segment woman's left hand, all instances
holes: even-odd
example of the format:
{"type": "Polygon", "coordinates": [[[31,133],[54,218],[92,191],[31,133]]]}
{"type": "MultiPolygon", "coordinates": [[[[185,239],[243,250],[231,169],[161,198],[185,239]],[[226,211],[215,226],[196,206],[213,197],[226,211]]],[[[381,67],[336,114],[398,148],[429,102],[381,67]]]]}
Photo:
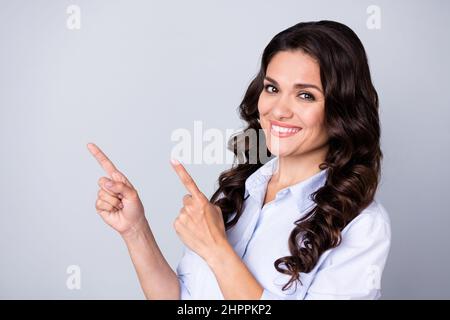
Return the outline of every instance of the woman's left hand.
{"type": "Polygon", "coordinates": [[[171,163],[179,178],[190,194],[183,196],[183,206],[180,211],[179,215],[175,220],[173,225],[178,235],[184,243],[186,245],[200,256],[207,262],[214,257],[214,254],[219,252],[222,247],[228,245],[228,243],[222,213],[220,207],[210,203],[206,196],[201,192],[192,178],[181,163],[176,160],[172,160],[171,163]]]}

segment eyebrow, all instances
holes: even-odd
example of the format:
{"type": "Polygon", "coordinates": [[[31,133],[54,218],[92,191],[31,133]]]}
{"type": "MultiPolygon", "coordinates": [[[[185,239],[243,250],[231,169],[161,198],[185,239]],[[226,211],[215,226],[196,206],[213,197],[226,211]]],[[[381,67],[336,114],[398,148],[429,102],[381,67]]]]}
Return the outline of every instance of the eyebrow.
{"type": "MultiPolygon", "coordinates": [[[[317,86],[313,84],[301,83],[297,83],[293,85],[295,86],[293,87],[298,88],[314,88],[320,92],[322,93],[322,90],[317,86]]],[[[275,80],[267,76],[265,76],[265,79],[273,83],[278,86],[279,86],[279,83],[275,80]]]]}

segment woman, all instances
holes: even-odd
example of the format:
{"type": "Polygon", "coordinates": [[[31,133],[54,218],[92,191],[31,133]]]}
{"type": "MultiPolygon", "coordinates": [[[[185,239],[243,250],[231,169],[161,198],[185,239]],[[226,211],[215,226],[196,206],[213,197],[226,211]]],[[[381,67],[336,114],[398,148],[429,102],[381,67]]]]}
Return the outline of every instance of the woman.
{"type": "Polygon", "coordinates": [[[385,208],[374,199],[380,176],[381,151],[377,93],[372,84],[365,50],[357,35],[345,25],[330,20],[297,24],[279,33],[272,39],[263,52],[260,71],[250,85],[240,106],[240,116],[247,124],[241,136],[252,130],[263,130],[262,140],[258,134],[256,146],[264,140],[266,153],[274,157],[263,163],[260,153],[254,162],[255,143],[243,143],[239,136],[231,138],[230,145],[238,158],[240,148],[244,150],[244,160],[220,175],[218,188],[209,201],[203,194],[181,164],[175,160],[171,163],[189,193],[183,199],[183,206],[174,224],[175,230],[187,247],[175,273],[165,260],[156,243],[144,214],[144,210],[136,191],[128,180],[94,144],[87,145],[112,179],[103,177],[99,181],[100,188],[96,207],[103,219],[121,234],[127,245],[145,295],[150,299],[374,299],[380,298],[380,280],[390,247],[390,223],[385,208]]]}

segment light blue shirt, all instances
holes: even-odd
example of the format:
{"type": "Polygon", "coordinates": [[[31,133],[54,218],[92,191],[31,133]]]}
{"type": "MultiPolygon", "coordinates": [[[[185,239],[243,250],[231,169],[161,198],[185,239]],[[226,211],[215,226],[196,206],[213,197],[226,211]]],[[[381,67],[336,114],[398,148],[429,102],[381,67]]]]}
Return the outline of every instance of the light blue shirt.
{"type": "MultiPolygon", "coordinates": [[[[328,169],[323,170],[301,182],[280,190],[273,201],[263,205],[268,182],[278,166],[278,157],[274,157],[247,178],[245,185],[245,194],[244,209],[236,225],[227,230],[228,241],[264,289],[261,299],[378,299],[380,295],[380,287],[381,277],[390,247],[391,232],[389,216],[384,208],[376,199],[343,229],[341,245],[323,253],[312,271],[300,274],[301,283],[293,284],[290,289],[283,291],[282,287],[291,277],[277,271],[274,266],[274,261],[281,257],[290,255],[288,244],[288,238],[294,227],[294,222],[307,213],[315,204],[311,198],[311,194],[325,184],[328,169]]],[[[212,271],[203,259],[185,246],[184,253],[177,267],[177,273],[181,290],[181,299],[224,299],[217,281],[212,271]]]]}

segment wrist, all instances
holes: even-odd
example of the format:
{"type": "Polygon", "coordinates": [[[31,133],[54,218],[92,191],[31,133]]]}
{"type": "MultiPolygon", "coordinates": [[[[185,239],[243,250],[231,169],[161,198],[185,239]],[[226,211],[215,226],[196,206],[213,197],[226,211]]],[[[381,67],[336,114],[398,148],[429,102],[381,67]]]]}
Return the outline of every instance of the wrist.
{"type": "Polygon", "coordinates": [[[209,267],[214,270],[219,267],[224,265],[231,260],[232,260],[233,257],[237,256],[234,250],[227,240],[221,244],[214,248],[215,249],[210,251],[212,252],[207,256],[205,260],[209,267]]]}
{"type": "Polygon", "coordinates": [[[125,231],[120,233],[120,234],[124,241],[129,241],[145,235],[150,232],[151,232],[149,224],[144,215],[140,220],[128,229],[125,231]]]}

